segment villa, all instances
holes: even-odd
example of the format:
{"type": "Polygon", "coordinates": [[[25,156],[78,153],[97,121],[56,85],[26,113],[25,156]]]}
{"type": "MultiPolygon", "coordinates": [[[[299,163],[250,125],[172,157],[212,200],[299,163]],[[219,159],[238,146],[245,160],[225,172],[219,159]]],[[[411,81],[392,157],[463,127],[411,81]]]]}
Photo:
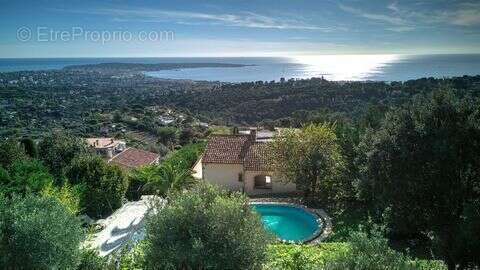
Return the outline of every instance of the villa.
{"type": "Polygon", "coordinates": [[[94,149],[97,154],[103,156],[107,158],[111,158],[115,155],[125,150],[126,149],[126,145],[125,141],[120,140],[116,140],[112,138],[87,138],[86,141],[89,146],[94,149]]]}
{"type": "Polygon", "coordinates": [[[268,139],[257,136],[257,130],[251,129],[248,133],[244,132],[230,135],[213,135],[210,139],[203,154],[194,166],[193,171],[193,176],[198,179],[202,179],[225,188],[231,191],[241,191],[250,195],[274,193],[284,193],[293,192],[297,189],[293,183],[286,183],[269,168],[269,160],[267,143],[268,139]]]}
{"type": "Polygon", "coordinates": [[[147,151],[139,149],[126,146],[126,142],[121,140],[116,140],[112,138],[87,138],[86,141],[91,148],[95,150],[96,154],[102,156],[109,163],[118,165],[122,168],[128,170],[145,166],[149,165],[158,164],[160,159],[160,155],[147,151]]]}

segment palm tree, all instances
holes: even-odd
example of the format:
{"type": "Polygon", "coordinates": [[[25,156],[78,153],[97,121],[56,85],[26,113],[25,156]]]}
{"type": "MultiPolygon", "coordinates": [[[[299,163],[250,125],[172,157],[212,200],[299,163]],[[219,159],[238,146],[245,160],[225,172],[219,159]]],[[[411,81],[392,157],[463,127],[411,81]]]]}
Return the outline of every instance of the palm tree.
{"type": "Polygon", "coordinates": [[[151,166],[150,168],[146,167],[141,173],[146,181],[142,188],[144,192],[156,194],[160,196],[165,196],[169,191],[176,190],[180,190],[184,188],[188,187],[194,182],[194,178],[191,175],[191,170],[182,170],[175,168],[171,163],[167,163],[160,166],[151,166]]]}

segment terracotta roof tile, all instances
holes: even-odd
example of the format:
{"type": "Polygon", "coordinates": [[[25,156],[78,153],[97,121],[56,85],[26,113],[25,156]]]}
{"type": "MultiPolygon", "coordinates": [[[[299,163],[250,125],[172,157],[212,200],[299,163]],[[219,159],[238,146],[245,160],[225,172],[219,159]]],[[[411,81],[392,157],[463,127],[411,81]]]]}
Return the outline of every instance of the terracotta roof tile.
{"type": "Polygon", "coordinates": [[[206,164],[208,163],[227,164],[243,164],[246,170],[257,171],[268,171],[268,161],[267,144],[263,142],[255,142],[252,140],[250,135],[215,135],[210,138],[202,158],[202,162],[206,164]]]}
{"type": "Polygon", "coordinates": [[[250,135],[215,135],[210,138],[205,150],[202,161],[204,163],[210,163],[233,164],[243,164],[243,160],[248,147],[250,135]]]}
{"type": "Polygon", "coordinates": [[[134,148],[129,148],[110,159],[108,163],[113,163],[125,168],[136,168],[147,165],[151,164],[155,161],[160,157],[158,154],[138,149],[134,148]]]}
{"type": "Polygon", "coordinates": [[[245,166],[245,170],[256,171],[269,171],[269,161],[268,148],[267,143],[261,142],[256,142],[250,146],[246,154],[244,166],[245,166]]]}

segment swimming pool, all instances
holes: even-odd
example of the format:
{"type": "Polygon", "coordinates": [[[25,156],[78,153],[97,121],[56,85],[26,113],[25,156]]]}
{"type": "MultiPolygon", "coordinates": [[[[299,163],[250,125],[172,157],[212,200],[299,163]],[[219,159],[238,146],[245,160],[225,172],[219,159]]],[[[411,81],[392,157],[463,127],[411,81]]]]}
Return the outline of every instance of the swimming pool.
{"type": "Polygon", "coordinates": [[[255,211],[259,214],[266,229],[274,234],[280,239],[286,241],[305,242],[314,239],[321,233],[322,225],[322,221],[317,215],[305,208],[298,205],[291,204],[269,203],[252,203],[251,205],[254,211],[255,211]]]}

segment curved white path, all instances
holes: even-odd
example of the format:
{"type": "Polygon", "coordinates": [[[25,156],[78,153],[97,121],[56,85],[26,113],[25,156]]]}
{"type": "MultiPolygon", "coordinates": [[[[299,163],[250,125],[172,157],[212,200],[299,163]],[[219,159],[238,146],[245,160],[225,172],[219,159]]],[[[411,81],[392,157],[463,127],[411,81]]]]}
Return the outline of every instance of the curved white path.
{"type": "Polygon", "coordinates": [[[141,200],[132,202],[128,202],[106,219],[97,222],[104,226],[103,230],[92,235],[83,245],[98,249],[100,255],[105,257],[133,239],[135,233],[142,229],[144,226],[146,216],[150,209],[151,209],[153,196],[142,196],[141,200]]]}

